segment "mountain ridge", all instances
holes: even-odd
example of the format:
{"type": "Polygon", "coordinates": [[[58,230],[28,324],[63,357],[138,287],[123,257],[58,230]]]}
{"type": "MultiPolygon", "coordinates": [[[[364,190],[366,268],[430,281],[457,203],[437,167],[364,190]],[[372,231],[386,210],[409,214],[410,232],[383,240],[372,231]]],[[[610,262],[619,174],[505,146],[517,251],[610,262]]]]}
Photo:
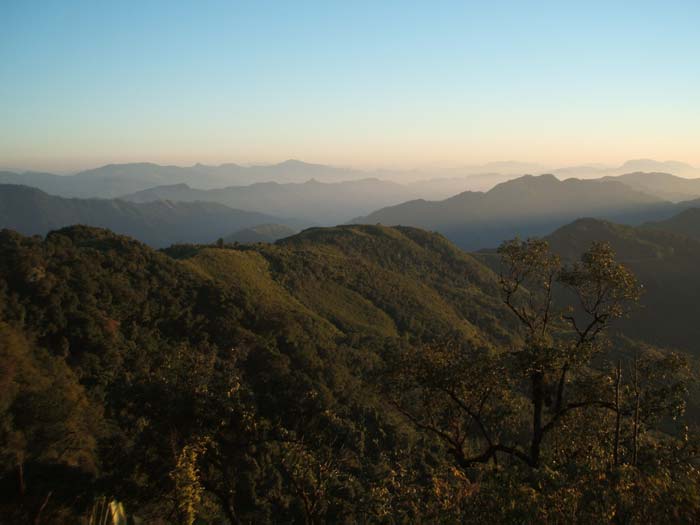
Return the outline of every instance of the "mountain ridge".
{"type": "Polygon", "coordinates": [[[396,204],[414,197],[411,191],[398,183],[371,178],[339,182],[321,182],[313,178],[299,183],[258,182],[247,186],[232,186],[210,190],[200,190],[181,184],[152,188],[121,197],[131,202],[147,202],[160,200],[217,202],[234,208],[271,214],[294,217],[311,225],[333,225],[346,222],[356,216],[390,204],[396,204]]]}
{"type": "Polygon", "coordinates": [[[569,179],[560,182],[553,174],[538,176],[527,175],[497,185],[487,192],[466,192],[441,201],[414,201],[376,211],[368,216],[353,219],[355,223],[380,223],[390,225],[399,224],[439,231],[467,250],[492,246],[517,235],[524,237],[543,235],[581,216],[596,216],[633,223],[642,222],[672,215],[676,208],[674,204],[637,190],[617,181],[608,181],[569,179]]]}
{"type": "Polygon", "coordinates": [[[83,224],[111,229],[118,233],[132,236],[153,246],[160,247],[179,242],[209,242],[238,229],[263,223],[285,222],[278,218],[263,214],[233,209],[219,204],[202,202],[176,203],[169,201],[141,204],[132,203],[118,199],[84,199],[55,197],[32,187],[16,185],[0,185],[0,227],[15,230],[28,235],[44,235],[50,231],[75,224],[83,224]]]}
{"type": "Polygon", "coordinates": [[[262,181],[301,182],[313,178],[326,182],[336,182],[374,177],[384,180],[399,181],[411,190],[428,199],[440,199],[468,190],[486,191],[496,184],[527,173],[539,174],[552,173],[558,177],[597,178],[620,175],[634,171],[661,172],[666,171],[682,177],[700,177],[700,169],[678,161],[656,161],[649,159],[630,160],[617,167],[593,165],[572,166],[556,168],[539,164],[510,161],[452,168],[426,168],[415,170],[346,168],[289,159],[276,164],[246,166],[234,163],[215,165],[195,164],[191,166],[161,165],[151,162],[113,163],[67,175],[28,171],[22,172],[0,171],[0,183],[23,184],[33,186],[55,195],[69,197],[116,197],[158,186],[184,182],[194,188],[211,189],[234,185],[247,185],[262,181]]]}

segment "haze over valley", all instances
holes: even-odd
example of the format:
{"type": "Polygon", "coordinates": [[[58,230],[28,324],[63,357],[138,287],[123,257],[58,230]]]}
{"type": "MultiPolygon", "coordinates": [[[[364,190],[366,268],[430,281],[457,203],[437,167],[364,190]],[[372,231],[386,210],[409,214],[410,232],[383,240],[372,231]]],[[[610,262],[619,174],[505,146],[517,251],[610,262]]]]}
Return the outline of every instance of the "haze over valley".
{"type": "Polygon", "coordinates": [[[391,181],[392,174],[358,171],[294,161],[268,166],[241,167],[237,165],[178,167],[149,164],[110,165],[70,175],[0,172],[0,195],[5,201],[2,226],[29,234],[46,234],[49,230],[77,223],[108,228],[159,247],[178,242],[211,242],[252,226],[279,224],[298,230],[306,227],[356,223],[414,226],[440,232],[466,250],[490,248],[511,237],[542,236],[580,217],[594,217],[631,225],[668,218],[682,210],[696,206],[700,195],[700,179],[655,171],[624,172],[628,169],[672,168],[686,176],[696,170],[683,162],[627,161],[618,168],[587,173],[595,178],[567,177],[575,169],[553,170],[555,174],[525,175],[513,170],[537,166],[513,162],[491,163],[481,169],[502,169],[501,173],[471,173],[458,178],[438,178],[404,182],[391,181]],[[41,191],[21,190],[20,186],[41,191]],[[367,177],[376,174],[387,178],[367,177]]]}

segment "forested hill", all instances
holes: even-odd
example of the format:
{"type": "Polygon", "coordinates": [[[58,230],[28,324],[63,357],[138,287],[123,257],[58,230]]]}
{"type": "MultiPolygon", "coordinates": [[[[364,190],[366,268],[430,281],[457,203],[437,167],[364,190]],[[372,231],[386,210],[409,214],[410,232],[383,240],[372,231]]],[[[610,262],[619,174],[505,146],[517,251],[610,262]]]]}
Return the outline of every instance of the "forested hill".
{"type": "MultiPolygon", "coordinates": [[[[682,439],[683,359],[652,350],[642,360],[644,433],[630,434],[630,412],[617,406],[625,428],[615,449],[615,466],[625,488],[600,484],[611,458],[611,368],[565,363],[553,356],[551,377],[532,375],[527,332],[503,300],[503,285],[490,269],[440,236],[416,229],[361,226],[311,229],[269,245],[179,245],[159,252],[129,238],[100,229],[76,226],[52,232],[44,239],[0,231],[0,384],[0,435],[4,452],[0,474],[0,514],[10,523],[76,523],[106,501],[116,501],[147,523],[214,523],[317,523],[514,522],[566,517],[592,499],[606,502],[585,511],[593,522],[613,511],[662,516],[669,498],[686,517],[700,509],[687,501],[697,478],[685,459],[692,451],[682,439]],[[556,431],[532,453],[521,443],[532,427],[529,415],[534,402],[551,420],[541,432],[556,431]],[[563,365],[568,372],[566,400],[584,399],[585,413],[547,400],[563,365]],[[530,377],[540,377],[538,398],[531,400],[530,377]],[[673,464],[675,481],[660,483],[673,464]],[[628,499],[611,496],[622,489],[628,499]],[[643,504],[634,498],[643,490],[643,504]]],[[[515,260],[531,260],[539,251],[515,245],[515,260]]],[[[577,345],[577,361],[594,347],[577,345]]],[[[618,268],[597,251],[606,269],[618,268]]],[[[633,387],[625,375],[625,393],[633,387]]]]}
{"type": "Polygon", "coordinates": [[[295,234],[297,231],[290,227],[278,224],[262,224],[252,227],[243,229],[232,233],[223,238],[223,242],[232,243],[237,242],[241,243],[272,242],[295,234]]]}
{"type": "MultiPolygon", "coordinates": [[[[171,450],[204,436],[217,436],[218,419],[231,410],[238,414],[255,404],[257,428],[229,429],[240,439],[253,439],[256,432],[313,437],[314,449],[271,446],[224,450],[235,478],[228,485],[222,479],[209,481],[236,493],[232,503],[241,514],[257,521],[284,516],[291,522],[303,514],[299,498],[290,494],[286,461],[326,460],[333,443],[342,444],[353,467],[342,476],[363,476],[341,490],[366,491],[381,484],[390,465],[383,456],[414,445],[414,435],[363,382],[386,349],[449,338],[482,347],[512,340],[504,310],[497,298],[495,275],[441,238],[418,230],[375,227],[352,227],[307,231],[279,244],[237,248],[175,246],[164,254],[106,230],[77,226],[53,232],[43,240],[4,230],[0,235],[0,331],[4,338],[2,396],[6,430],[25,437],[14,446],[23,459],[27,507],[36,510],[48,491],[53,493],[50,508],[59,513],[65,506],[84,511],[101,486],[147,516],[168,514],[165,498],[175,489],[167,474],[177,466],[171,450]],[[239,374],[246,377],[248,391],[242,399],[233,397],[239,374]],[[45,402],[58,407],[53,415],[40,412],[45,402]]],[[[5,506],[17,502],[14,459],[4,466],[5,506]]],[[[332,511],[345,516],[356,503],[351,499],[332,511]]]]}
{"type": "Polygon", "coordinates": [[[270,245],[221,249],[174,247],[165,251],[199,272],[261,301],[270,300],[279,305],[293,305],[324,321],[323,325],[338,334],[356,334],[431,340],[451,334],[488,341],[507,337],[501,318],[505,312],[497,297],[497,278],[492,272],[440,236],[411,228],[391,228],[379,226],[340,226],[332,228],[313,228],[270,245]]]}

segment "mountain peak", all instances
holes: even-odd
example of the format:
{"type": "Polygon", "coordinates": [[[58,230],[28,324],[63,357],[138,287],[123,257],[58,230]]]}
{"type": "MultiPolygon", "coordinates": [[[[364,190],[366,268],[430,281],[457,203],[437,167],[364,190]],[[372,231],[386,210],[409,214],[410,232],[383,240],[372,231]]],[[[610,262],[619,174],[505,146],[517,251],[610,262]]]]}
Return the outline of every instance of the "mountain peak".
{"type": "Polygon", "coordinates": [[[550,186],[562,182],[553,175],[549,174],[535,175],[527,174],[498,184],[487,193],[498,192],[507,189],[525,187],[535,187],[550,186]]]}
{"type": "Polygon", "coordinates": [[[289,159],[284,161],[277,164],[277,166],[284,167],[294,167],[311,166],[312,164],[307,163],[303,161],[296,159],[289,159]]]}

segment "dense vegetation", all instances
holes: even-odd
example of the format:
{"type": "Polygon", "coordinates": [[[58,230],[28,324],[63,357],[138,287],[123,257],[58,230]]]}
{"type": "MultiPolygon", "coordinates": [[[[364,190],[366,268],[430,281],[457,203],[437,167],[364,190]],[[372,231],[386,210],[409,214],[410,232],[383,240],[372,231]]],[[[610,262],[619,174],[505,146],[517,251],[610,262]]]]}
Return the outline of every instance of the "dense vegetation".
{"type": "Polygon", "coordinates": [[[77,523],[112,501],[147,523],[460,523],[695,521],[700,514],[694,426],[683,414],[694,371],[683,356],[617,334],[611,345],[615,320],[635,308],[639,287],[632,273],[617,263],[608,244],[588,245],[578,263],[563,263],[541,242],[511,242],[501,247],[499,275],[440,236],[411,228],[351,226],[308,230],[272,245],[174,246],[162,252],[104,230],[77,226],[53,232],[44,239],[0,232],[0,448],[2,455],[0,516],[8,523],[77,523]]]}
{"type": "Polygon", "coordinates": [[[226,243],[240,243],[273,242],[280,239],[294,235],[297,231],[287,226],[278,224],[263,224],[240,230],[224,237],[222,241],[226,243]]]}

